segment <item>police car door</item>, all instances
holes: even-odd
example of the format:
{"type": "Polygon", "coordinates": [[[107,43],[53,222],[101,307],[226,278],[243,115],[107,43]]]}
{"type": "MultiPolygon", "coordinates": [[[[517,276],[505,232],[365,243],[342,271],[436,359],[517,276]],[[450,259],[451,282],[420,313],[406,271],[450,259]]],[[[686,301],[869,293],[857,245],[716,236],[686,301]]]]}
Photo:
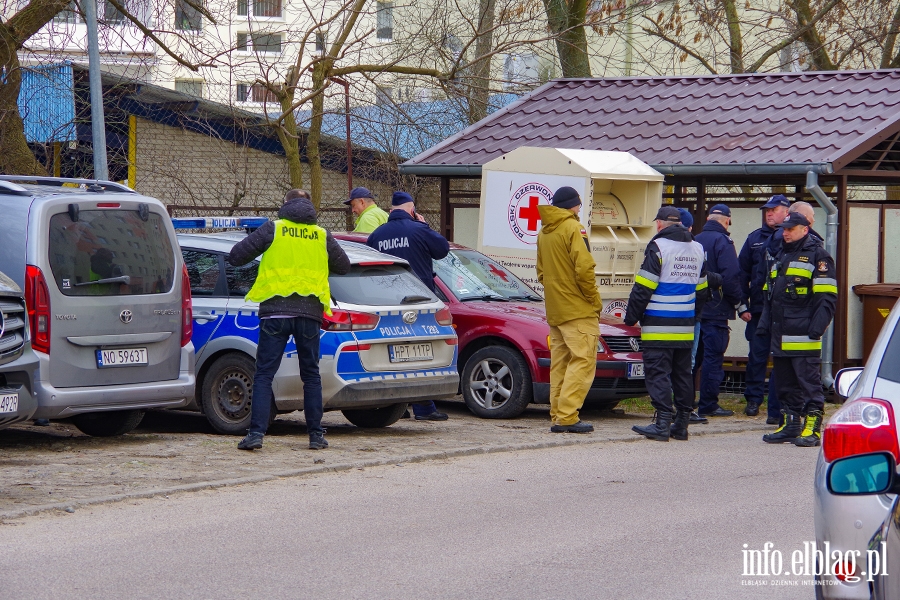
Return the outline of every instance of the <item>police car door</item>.
{"type": "Polygon", "coordinates": [[[189,276],[192,295],[193,319],[193,328],[192,341],[199,362],[207,349],[209,340],[213,338],[224,320],[226,314],[228,301],[228,291],[224,274],[224,258],[222,254],[200,249],[182,246],[182,253],[189,276]]]}

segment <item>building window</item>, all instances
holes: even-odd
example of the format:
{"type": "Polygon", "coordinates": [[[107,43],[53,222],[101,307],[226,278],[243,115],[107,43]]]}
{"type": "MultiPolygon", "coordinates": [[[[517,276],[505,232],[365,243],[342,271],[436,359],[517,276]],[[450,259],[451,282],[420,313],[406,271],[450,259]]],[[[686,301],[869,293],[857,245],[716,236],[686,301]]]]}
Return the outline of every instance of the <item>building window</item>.
{"type": "Polygon", "coordinates": [[[175,5],[175,30],[200,31],[202,28],[202,15],[197,6],[202,6],[202,0],[176,0],[175,5]]]}
{"type": "Polygon", "coordinates": [[[280,53],[282,44],[282,34],[278,33],[274,34],[258,32],[253,32],[249,34],[245,33],[237,33],[237,40],[236,49],[240,51],[251,51],[269,53],[280,53]]]}
{"type": "Polygon", "coordinates": [[[203,87],[204,83],[203,80],[183,80],[175,79],[175,90],[179,92],[200,98],[203,98],[203,87]]]}
{"type": "Polygon", "coordinates": [[[376,105],[383,106],[392,104],[393,88],[390,87],[376,86],[375,98],[376,100],[376,105]]]}
{"type": "Polygon", "coordinates": [[[504,80],[503,85],[506,90],[513,90],[525,87],[538,85],[541,80],[541,67],[539,57],[533,53],[524,53],[522,54],[508,54],[505,59],[504,64],[504,80]]]}
{"type": "Polygon", "coordinates": [[[78,9],[75,0],[73,0],[69,3],[68,7],[56,15],[53,20],[55,23],[74,24],[79,21],[78,9]]]}
{"type": "Polygon", "coordinates": [[[323,55],[326,51],[327,33],[318,30],[315,34],[315,51],[323,55]]]}
{"type": "MultiPolygon", "coordinates": [[[[103,16],[104,21],[108,24],[120,24],[124,23],[126,19],[124,14],[117,9],[112,3],[107,1],[103,3],[104,7],[103,16]]],[[[125,5],[124,1],[119,4],[125,5]]]]}
{"type": "Polygon", "coordinates": [[[237,9],[237,14],[241,16],[248,16],[249,12],[248,11],[248,0],[238,0],[237,9]]]}
{"type": "Polygon", "coordinates": [[[260,84],[253,84],[241,83],[236,86],[237,91],[236,100],[240,102],[244,102],[267,103],[265,102],[277,103],[278,99],[274,93],[264,86],[260,84]]]}
{"type": "Polygon", "coordinates": [[[378,40],[393,40],[393,19],[392,12],[394,3],[391,1],[380,1],[376,3],[377,30],[376,35],[378,40]]]}
{"type": "Polygon", "coordinates": [[[281,0],[254,0],[253,5],[253,12],[255,17],[281,17],[282,13],[282,5],[281,0]]]}

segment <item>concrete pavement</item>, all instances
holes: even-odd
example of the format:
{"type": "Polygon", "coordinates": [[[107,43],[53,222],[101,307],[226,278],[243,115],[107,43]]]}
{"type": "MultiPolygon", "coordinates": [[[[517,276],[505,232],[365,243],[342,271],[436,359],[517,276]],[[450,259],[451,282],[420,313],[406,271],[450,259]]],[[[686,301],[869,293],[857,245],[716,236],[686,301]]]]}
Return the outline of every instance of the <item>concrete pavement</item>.
{"type": "Polygon", "coordinates": [[[800,585],[811,577],[776,578],[764,587],[742,585],[742,556],[743,543],[758,549],[768,540],[787,555],[812,539],[812,476],[818,450],[763,444],[755,432],[697,436],[686,442],[593,443],[352,470],[193,493],[124,502],[23,518],[0,525],[0,570],[4,597],[53,598],[519,598],[813,598],[813,587],[800,585]]]}

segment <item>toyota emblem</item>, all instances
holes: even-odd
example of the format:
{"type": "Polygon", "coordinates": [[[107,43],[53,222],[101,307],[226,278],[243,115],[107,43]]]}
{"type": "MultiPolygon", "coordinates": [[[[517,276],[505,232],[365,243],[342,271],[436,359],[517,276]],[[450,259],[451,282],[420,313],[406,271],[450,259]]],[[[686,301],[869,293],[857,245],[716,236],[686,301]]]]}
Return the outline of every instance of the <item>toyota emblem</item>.
{"type": "Polygon", "coordinates": [[[635,337],[630,337],[629,340],[630,345],[633,351],[637,352],[640,351],[640,346],[637,338],[635,337]]]}
{"type": "Polygon", "coordinates": [[[133,320],[133,315],[132,311],[126,309],[121,311],[119,317],[123,323],[128,324],[133,320]]]}
{"type": "Polygon", "coordinates": [[[407,324],[413,324],[417,319],[417,312],[413,311],[408,311],[403,313],[402,318],[403,322],[407,324]]]}

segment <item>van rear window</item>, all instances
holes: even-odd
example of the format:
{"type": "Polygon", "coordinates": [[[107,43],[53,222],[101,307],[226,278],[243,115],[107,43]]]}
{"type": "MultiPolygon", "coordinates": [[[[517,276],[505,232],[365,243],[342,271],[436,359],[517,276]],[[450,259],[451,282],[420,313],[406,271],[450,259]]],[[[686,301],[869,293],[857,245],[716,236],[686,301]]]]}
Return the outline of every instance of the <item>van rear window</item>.
{"type": "Polygon", "coordinates": [[[155,294],[170,292],[173,286],[176,265],[174,251],[160,215],[151,212],[147,221],[142,220],[137,211],[121,210],[81,210],[75,223],[66,212],[51,217],[49,232],[49,261],[56,285],[63,294],[69,296],[98,296],[155,294]]]}

